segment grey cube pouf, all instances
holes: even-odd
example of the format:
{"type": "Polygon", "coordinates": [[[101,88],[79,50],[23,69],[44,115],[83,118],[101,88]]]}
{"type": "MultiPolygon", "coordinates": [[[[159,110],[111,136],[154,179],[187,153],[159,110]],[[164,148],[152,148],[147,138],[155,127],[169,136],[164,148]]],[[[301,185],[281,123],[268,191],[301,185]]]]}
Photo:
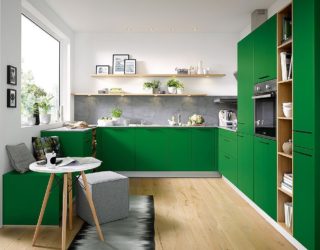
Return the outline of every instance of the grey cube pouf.
{"type": "MultiPolygon", "coordinates": [[[[92,195],[93,202],[96,209],[97,214],[100,225],[101,224],[121,219],[128,217],[129,209],[129,183],[128,178],[119,174],[109,171],[104,171],[106,172],[101,172],[86,174],[87,179],[90,191],[92,195]]],[[[85,195],[85,192],[82,178],[80,175],[77,185],[77,213],[83,220],[87,222],[91,225],[95,225],[89,205],[85,195]]]]}

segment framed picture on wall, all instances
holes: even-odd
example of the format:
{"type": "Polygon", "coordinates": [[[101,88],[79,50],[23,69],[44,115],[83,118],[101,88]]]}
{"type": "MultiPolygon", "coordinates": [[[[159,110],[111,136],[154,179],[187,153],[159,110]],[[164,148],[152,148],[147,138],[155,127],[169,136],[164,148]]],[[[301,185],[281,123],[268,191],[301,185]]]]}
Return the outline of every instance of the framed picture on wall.
{"type": "Polygon", "coordinates": [[[114,54],[113,57],[113,74],[124,74],[125,70],[125,66],[124,62],[129,59],[129,54],[114,54]]]}
{"type": "Polygon", "coordinates": [[[125,67],[125,74],[136,74],[136,59],[128,59],[124,61],[125,67]]]}
{"type": "Polygon", "coordinates": [[[96,65],[96,74],[99,75],[104,74],[108,75],[110,71],[110,66],[108,65],[96,65]]]}
{"type": "Polygon", "coordinates": [[[7,84],[16,85],[17,85],[17,68],[13,66],[9,65],[7,65],[7,84]]]}
{"type": "Polygon", "coordinates": [[[10,108],[16,108],[16,105],[17,101],[16,99],[17,97],[16,92],[17,94],[16,90],[12,89],[7,89],[7,107],[10,108]]]}

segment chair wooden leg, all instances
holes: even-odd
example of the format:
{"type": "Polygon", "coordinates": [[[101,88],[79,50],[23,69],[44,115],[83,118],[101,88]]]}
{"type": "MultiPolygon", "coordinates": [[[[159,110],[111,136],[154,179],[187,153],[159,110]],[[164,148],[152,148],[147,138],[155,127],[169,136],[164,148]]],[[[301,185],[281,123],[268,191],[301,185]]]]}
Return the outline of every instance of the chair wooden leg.
{"type": "Polygon", "coordinates": [[[51,174],[49,179],[45,194],[39,216],[35,231],[33,238],[32,245],[34,246],[37,239],[42,221],[47,204],[49,198],[52,185],[54,178],[55,175],[53,174],[51,174]]]}
{"type": "Polygon", "coordinates": [[[84,185],[85,190],[87,199],[93,216],[94,222],[95,222],[98,233],[99,236],[101,241],[104,241],[104,237],[102,233],[98,219],[94,205],[92,198],[92,195],[89,189],[89,188],[86,176],[84,172],[85,171],[81,171],[81,174],[84,185]]]}
{"type": "Polygon", "coordinates": [[[62,220],[62,250],[65,250],[66,248],[66,233],[67,215],[67,198],[68,188],[67,190],[68,184],[68,175],[66,172],[63,177],[64,178],[63,187],[63,203],[62,220]]]}
{"type": "Polygon", "coordinates": [[[69,230],[72,230],[73,226],[73,200],[72,183],[72,173],[68,173],[68,201],[69,205],[68,203],[69,211],[68,209],[69,213],[68,215],[69,217],[69,230]]]}

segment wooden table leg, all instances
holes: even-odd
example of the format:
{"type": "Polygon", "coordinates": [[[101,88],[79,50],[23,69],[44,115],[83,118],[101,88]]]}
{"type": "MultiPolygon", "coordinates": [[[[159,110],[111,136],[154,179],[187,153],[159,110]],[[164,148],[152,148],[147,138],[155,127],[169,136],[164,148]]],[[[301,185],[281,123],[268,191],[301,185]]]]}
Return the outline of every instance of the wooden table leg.
{"type": "Polygon", "coordinates": [[[69,215],[68,213],[69,219],[69,230],[72,230],[73,226],[73,200],[72,183],[72,173],[68,173],[68,193],[69,191],[68,195],[69,209],[69,215]]]}
{"type": "Polygon", "coordinates": [[[67,190],[68,184],[68,175],[66,172],[63,176],[64,180],[63,185],[63,203],[62,220],[62,250],[65,250],[66,248],[66,232],[67,214],[67,194],[68,188],[67,190]]]}
{"type": "Polygon", "coordinates": [[[99,222],[97,216],[96,212],[92,198],[92,195],[89,189],[89,188],[86,176],[84,172],[85,171],[81,171],[81,174],[84,185],[85,190],[87,199],[93,216],[94,222],[95,222],[98,233],[99,236],[101,241],[104,241],[104,237],[101,230],[99,222]]]}
{"type": "Polygon", "coordinates": [[[32,243],[33,247],[34,246],[37,239],[42,221],[47,204],[49,198],[52,185],[54,178],[55,175],[52,173],[50,176],[46,190],[42,205],[40,212],[40,213],[36,227],[32,243]]]}

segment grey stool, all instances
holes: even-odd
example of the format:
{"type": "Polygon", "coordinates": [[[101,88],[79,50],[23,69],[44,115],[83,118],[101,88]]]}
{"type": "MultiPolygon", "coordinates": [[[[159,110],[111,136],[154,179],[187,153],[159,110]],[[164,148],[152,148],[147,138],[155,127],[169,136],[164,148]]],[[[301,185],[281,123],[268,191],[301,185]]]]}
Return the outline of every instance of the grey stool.
{"type": "MultiPolygon", "coordinates": [[[[104,171],[106,172],[101,172],[86,174],[87,179],[92,196],[93,202],[95,206],[97,214],[100,224],[106,223],[128,217],[129,207],[129,183],[128,178],[119,174],[109,171],[104,171]]],[[[76,198],[77,206],[77,213],[83,220],[87,222],[91,225],[95,225],[88,202],[85,195],[82,178],[80,177],[77,183],[77,194],[76,198]]]]}

